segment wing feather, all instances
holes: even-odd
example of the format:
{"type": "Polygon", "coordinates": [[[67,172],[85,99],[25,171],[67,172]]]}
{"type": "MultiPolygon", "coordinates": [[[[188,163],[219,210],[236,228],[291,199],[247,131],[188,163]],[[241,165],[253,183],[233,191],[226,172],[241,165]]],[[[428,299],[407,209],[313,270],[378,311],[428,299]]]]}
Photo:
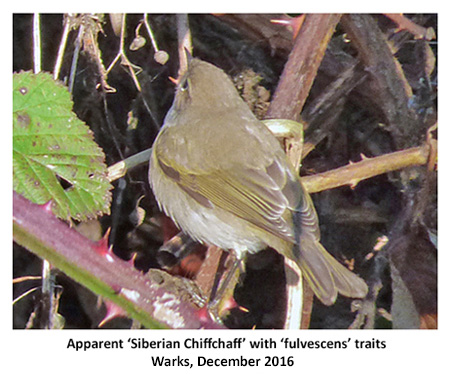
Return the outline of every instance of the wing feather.
{"type": "Polygon", "coordinates": [[[296,204],[299,197],[292,193],[289,198],[284,194],[284,190],[293,191],[297,190],[300,195],[300,184],[292,172],[287,173],[282,171],[283,163],[277,159],[266,169],[244,169],[238,166],[225,170],[212,170],[208,172],[198,172],[194,173],[185,169],[180,165],[174,165],[173,161],[158,157],[158,161],[162,171],[200,204],[207,207],[218,207],[232,213],[237,216],[250,222],[260,228],[268,231],[274,235],[290,242],[295,242],[291,219],[290,209],[296,204]]]}

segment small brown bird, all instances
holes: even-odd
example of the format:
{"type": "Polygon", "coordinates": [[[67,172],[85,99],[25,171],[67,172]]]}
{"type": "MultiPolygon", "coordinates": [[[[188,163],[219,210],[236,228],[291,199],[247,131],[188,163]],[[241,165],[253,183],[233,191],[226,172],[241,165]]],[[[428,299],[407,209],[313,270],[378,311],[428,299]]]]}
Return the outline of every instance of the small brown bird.
{"type": "Polygon", "coordinates": [[[303,187],[280,144],[264,124],[257,119],[239,95],[230,79],[221,69],[198,59],[190,59],[187,71],[179,81],[174,102],[165,119],[164,124],[154,143],[150,163],[149,180],[159,206],[183,231],[194,239],[208,245],[214,245],[226,250],[234,250],[239,258],[244,258],[247,253],[255,253],[267,247],[271,247],[297,264],[316,295],[324,304],[329,305],[335,302],[338,292],[348,297],[363,298],[367,292],[367,286],[363,280],[347,269],[329,254],[321,244],[317,215],[310,196],[303,187]]]}

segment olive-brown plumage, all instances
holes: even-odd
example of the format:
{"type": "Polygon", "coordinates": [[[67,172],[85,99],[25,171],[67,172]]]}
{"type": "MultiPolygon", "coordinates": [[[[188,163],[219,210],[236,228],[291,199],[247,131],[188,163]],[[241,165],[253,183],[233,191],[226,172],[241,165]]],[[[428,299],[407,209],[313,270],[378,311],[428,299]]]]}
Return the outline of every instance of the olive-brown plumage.
{"type": "Polygon", "coordinates": [[[321,245],[317,216],[311,200],[289,162],[277,139],[253,114],[247,105],[240,97],[228,76],[219,68],[197,59],[192,59],[186,72],[179,82],[174,102],[165,119],[164,124],[154,143],[150,162],[149,179],[156,198],[162,210],[186,233],[200,242],[236,252],[239,258],[243,258],[247,252],[253,253],[270,246],[296,263],[320,300],[327,305],[334,303],[338,292],[348,297],[363,298],[368,291],[364,281],[336,261],[321,245]]]}

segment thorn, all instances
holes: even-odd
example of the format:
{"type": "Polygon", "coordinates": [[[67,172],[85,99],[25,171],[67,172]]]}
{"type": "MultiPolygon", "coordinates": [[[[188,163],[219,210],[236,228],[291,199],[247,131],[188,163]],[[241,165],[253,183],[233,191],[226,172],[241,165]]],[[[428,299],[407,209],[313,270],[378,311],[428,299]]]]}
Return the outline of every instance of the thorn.
{"type": "Polygon", "coordinates": [[[179,81],[178,79],[174,78],[169,76],[168,79],[173,83],[176,85],[178,85],[179,81]]]}
{"type": "Polygon", "coordinates": [[[227,312],[235,308],[238,308],[239,306],[237,302],[235,301],[234,297],[230,296],[230,297],[222,302],[221,301],[220,311],[219,315],[223,315],[224,312],[227,312]]]}
{"type": "Polygon", "coordinates": [[[238,309],[246,313],[249,313],[249,309],[245,307],[241,306],[238,306],[238,309]]]}
{"type": "Polygon", "coordinates": [[[104,302],[106,309],[106,315],[98,325],[98,327],[102,327],[103,326],[108,322],[118,317],[127,317],[127,315],[123,309],[111,301],[106,299],[105,298],[104,302]]]}
{"type": "Polygon", "coordinates": [[[372,252],[368,253],[365,257],[365,261],[369,261],[370,260],[374,257],[374,254],[375,253],[372,252]]]}
{"type": "Polygon", "coordinates": [[[359,182],[360,181],[350,181],[349,185],[352,190],[355,189],[359,182]]]}
{"type": "Polygon", "coordinates": [[[109,228],[108,228],[105,234],[101,239],[94,243],[94,247],[97,252],[98,253],[106,258],[109,262],[113,262],[115,260],[114,257],[115,256],[112,250],[112,245],[108,246],[108,241],[111,229],[109,228]]]}
{"type": "Polygon", "coordinates": [[[368,261],[374,257],[376,252],[378,252],[388,243],[389,239],[387,236],[384,235],[377,238],[377,241],[373,248],[373,250],[365,256],[365,260],[368,261]]]}
{"type": "Polygon", "coordinates": [[[378,314],[384,318],[389,321],[392,321],[392,317],[391,313],[390,313],[383,308],[378,308],[377,311],[378,314]]]}
{"type": "Polygon", "coordinates": [[[99,248],[101,248],[104,252],[108,252],[109,251],[108,244],[108,240],[110,232],[110,228],[108,228],[104,235],[101,239],[96,242],[96,246],[99,248]]]}
{"type": "Polygon", "coordinates": [[[207,306],[201,307],[203,308],[198,309],[196,313],[198,317],[201,322],[206,323],[212,321],[209,311],[208,307],[207,306]]]}
{"type": "Polygon", "coordinates": [[[375,251],[379,251],[388,243],[389,239],[387,236],[383,235],[383,236],[377,238],[377,242],[374,247],[373,250],[375,251]]]}
{"type": "Polygon", "coordinates": [[[184,52],[186,56],[188,64],[189,67],[189,63],[193,60],[193,57],[190,50],[185,46],[184,47],[184,52]]]}
{"type": "Polygon", "coordinates": [[[367,158],[369,157],[365,156],[362,152],[360,155],[362,161],[369,159],[367,158]]]}
{"type": "Polygon", "coordinates": [[[53,214],[52,208],[53,204],[53,200],[49,200],[47,203],[41,204],[41,206],[45,212],[53,214]]]}
{"type": "Polygon", "coordinates": [[[128,261],[125,261],[134,267],[135,266],[135,262],[137,257],[137,252],[134,252],[131,257],[128,261]]]}
{"type": "Polygon", "coordinates": [[[269,21],[272,23],[284,25],[291,31],[293,35],[294,40],[297,36],[301,28],[305,18],[305,14],[295,17],[288,17],[284,19],[277,19],[269,21]]]}

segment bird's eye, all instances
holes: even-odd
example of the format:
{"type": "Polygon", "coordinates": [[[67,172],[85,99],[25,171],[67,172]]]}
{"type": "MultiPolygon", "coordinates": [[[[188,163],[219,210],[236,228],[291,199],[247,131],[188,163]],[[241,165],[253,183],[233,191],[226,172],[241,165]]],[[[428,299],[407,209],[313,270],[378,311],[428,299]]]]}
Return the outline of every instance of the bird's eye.
{"type": "Polygon", "coordinates": [[[189,87],[189,84],[188,79],[184,79],[180,84],[180,90],[183,91],[187,91],[189,87]]]}

